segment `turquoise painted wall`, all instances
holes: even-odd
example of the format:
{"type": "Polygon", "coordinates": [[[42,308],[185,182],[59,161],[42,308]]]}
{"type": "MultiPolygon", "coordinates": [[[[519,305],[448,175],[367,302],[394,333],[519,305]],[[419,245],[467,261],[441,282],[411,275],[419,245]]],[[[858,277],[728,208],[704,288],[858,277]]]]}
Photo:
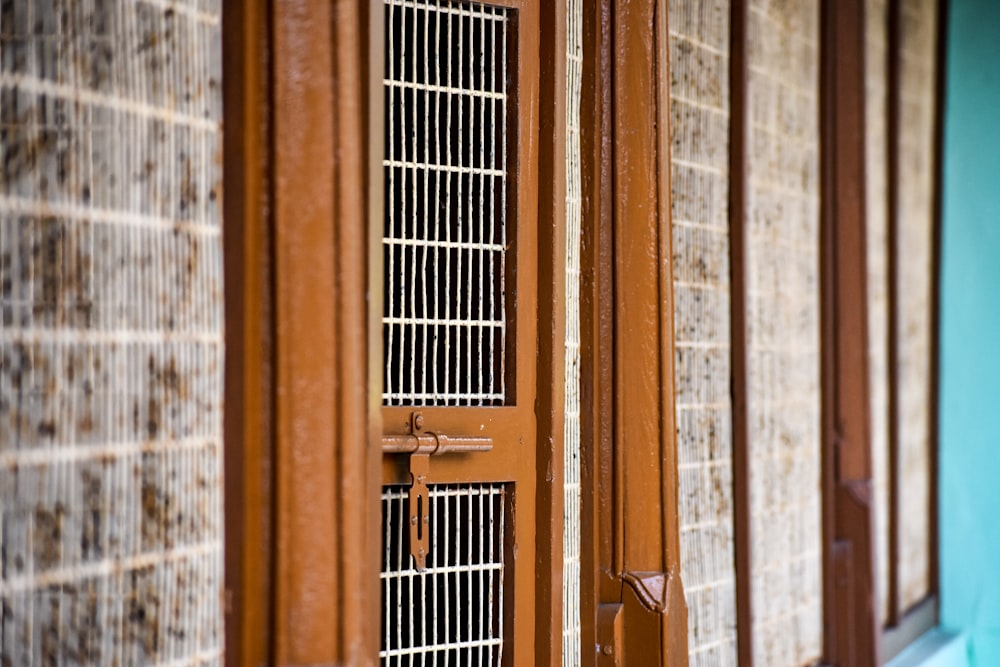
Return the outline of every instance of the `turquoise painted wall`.
{"type": "Polygon", "coordinates": [[[949,21],[944,155],[941,330],[940,499],[942,626],[967,632],[970,664],[979,667],[1000,667],[1000,3],[996,0],[952,0],[949,21]]]}

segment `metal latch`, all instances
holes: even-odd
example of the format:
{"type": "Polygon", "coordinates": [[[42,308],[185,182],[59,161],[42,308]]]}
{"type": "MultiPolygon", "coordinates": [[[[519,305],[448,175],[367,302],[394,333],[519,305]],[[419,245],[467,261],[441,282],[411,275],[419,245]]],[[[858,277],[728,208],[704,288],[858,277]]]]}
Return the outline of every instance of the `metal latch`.
{"type": "Polygon", "coordinates": [[[398,453],[409,454],[409,471],[411,482],[408,498],[409,506],[409,521],[410,551],[418,571],[426,568],[426,558],[430,551],[430,514],[428,485],[430,481],[430,456],[450,453],[463,453],[488,451],[492,449],[492,438],[483,436],[455,437],[426,430],[425,417],[421,412],[412,412],[410,419],[410,435],[384,435],[382,439],[383,453],[398,453]]]}

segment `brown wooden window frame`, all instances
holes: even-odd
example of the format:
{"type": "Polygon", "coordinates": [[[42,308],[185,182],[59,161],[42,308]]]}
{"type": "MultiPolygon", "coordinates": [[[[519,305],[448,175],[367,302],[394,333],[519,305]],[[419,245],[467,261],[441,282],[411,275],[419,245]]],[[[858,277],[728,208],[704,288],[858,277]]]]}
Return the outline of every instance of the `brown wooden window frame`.
{"type": "Polygon", "coordinates": [[[880,664],[885,664],[923,634],[937,625],[939,618],[938,438],[941,233],[941,195],[943,126],[947,43],[948,0],[938,0],[933,146],[932,153],[935,170],[932,201],[931,296],[929,304],[930,348],[928,417],[930,486],[929,503],[929,540],[930,580],[928,596],[907,609],[899,608],[898,563],[901,556],[898,540],[898,517],[903,508],[898,474],[899,456],[897,365],[899,328],[896,290],[898,270],[897,230],[899,222],[899,142],[902,108],[900,75],[901,57],[902,0],[889,0],[888,15],[888,202],[889,230],[888,234],[889,390],[889,462],[890,470],[888,543],[889,569],[887,587],[889,618],[887,624],[880,628],[880,664]]]}
{"type": "Polygon", "coordinates": [[[900,41],[900,0],[889,1],[888,76],[888,205],[889,418],[890,544],[880,544],[875,533],[871,451],[867,320],[865,180],[865,8],[862,0],[826,0],[823,5],[823,232],[821,241],[823,268],[824,518],[824,553],[825,657],[830,664],[847,665],[885,664],[938,622],[937,525],[937,487],[938,333],[940,254],[940,168],[946,2],[939,2],[935,127],[932,150],[937,171],[934,184],[931,283],[929,398],[926,413],[929,426],[930,497],[927,509],[930,531],[927,547],[931,564],[929,595],[908,610],[899,610],[897,584],[899,555],[897,518],[901,509],[898,459],[897,320],[897,227],[899,223],[900,41]],[[875,563],[876,548],[889,550],[889,623],[881,628],[876,612],[875,563]]]}
{"type": "MultiPolygon", "coordinates": [[[[936,182],[931,315],[931,395],[928,407],[931,439],[931,594],[902,616],[895,608],[888,628],[880,628],[875,616],[875,548],[888,548],[893,562],[899,558],[897,545],[880,545],[875,541],[868,395],[865,180],[864,124],[865,82],[864,3],[860,0],[821,1],[821,233],[823,534],[824,568],[824,665],[872,665],[884,663],[937,623],[937,394],[940,239],[940,184],[936,182]]],[[[737,589],[738,653],[741,665],[752,665],[750,588],[749,475],[747,452],[745,327],[742,277],[746,196],[745,167],[747,152],[746,103],[747,1],[733,0],[731,20],[731,114],[730,158],[732,166],[730,201],[733,286],[731,302],[733,366],[734,487],[737,589]]],[[[890,225],[896,224],[898,188],[897,152],[899,100],[898,54],[899,0],[890,0],[889,81],[889,171],[890,225]]],[[[942,1],[939,22],[935,156],[940,155],[946,1],[942,1]]],[[[892,511],[899,512],[899,489],[892,474],[892,511]]],[[[890,286],[896,277],[890,250],[890,286]]],[[[890,314],[894,311],[895,296],[890,292],[890,314]]],[[[894,346],[895,330],[890,331],[890,351],[894,346]]],[[[890,227],[890,245],[896,238],[890,227]]]]}

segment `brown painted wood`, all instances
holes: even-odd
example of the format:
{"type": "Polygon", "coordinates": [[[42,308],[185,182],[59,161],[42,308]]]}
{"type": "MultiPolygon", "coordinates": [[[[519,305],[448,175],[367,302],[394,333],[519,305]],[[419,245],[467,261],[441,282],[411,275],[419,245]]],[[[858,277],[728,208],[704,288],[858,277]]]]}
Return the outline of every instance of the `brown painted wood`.
{"type": "Polygon", "coordinates": [[[259,4],[228,0],[223,5],[224,185],[224,237],[226,345],[225,396],[225,499],[226,663],[232,665],[271,663],[272,524],[273,352],[273,297],[272,293],[271,220],[267,215],[269,196],[269,138],[268,125],[269,87],[268,68],[269,44],[265,8],[259,4]]]}
{"type": "Polygon", "coordinates": [[[901,0],[889,0],[887,48],[888,67],[887,72],[888,98],[887,102],[888,162],[887,190],[888,240],[887,270],[888,274],[888,316],[887,320],[889,381],[888,386],[888,460],[889,476],[888,541],[888,580],[886,588],[888,599],[888,626],[897,625],[901,615],[899,607],[899,518],[900,508],[899,405],[898,378],[899,352],[898,343],[900,331],[896,304],[898,300],[897,277],[897,247],[899,207],[899,137],[901,101],[900,96],[901,24],[901,0]]]}
{"type": "Polygon", "coordinates": [[[627,483],[621,499],[624,509],[624,571],[664,571],[666,546],[663,542],[661,488],[663,464],[661,457],[661,425],[659,399],[661,389],[660,362],[664,341],[659,325],[660,305],[660,225],[658,208],[655,53],[653,0],[633,3],[616,2],[615,26],[614,125],[612,132],[615,148],[615,231],[616,305],[615,356],[616,446],[621,452],[627,483]]]}
{"type": "Polygon", "coordinates": [[[731,6],[730,79],[731,91],[729,224],[731,277],[730,298],[732,385],[733,481],[737,630],[737,649],[740,666],[749,667],[753,664],[751,537],[750,508],[750,477],[748,395],[748,365],[747,352],[749,340],[746,316],[747,293],[745,228],[747,215],[746,195],[748,186],[747,153],[749,110],[747,101],[748,57],[747,30],[749,0],[733,0],[731,6]]]}
{"type": "Polygon", "coordinates": [[[376,461],[372,455],[367,365],[369,317],[365,300],[367,233],[365,170],[357,168],[367,160],[363,34],[367,19],[353,0],[275,2],[270,9],[273,41],[274,240],[276,308],[276,490],[274,629],[274,661],[279,664],[374,664],[377,651],[377,564],[371,542],[379,533],[370,511],[377,506],[376,461]]]}
{"type": "MultiPolygon", "coordinates": [[[[594,647],[599,643],[598,616],[609,608],[597,602],[620,598],[620,588],[610,576],[620,562],[616,526],[621,524],[616,510],[613,435],[613,329],[613,287],[611,138],[611,21],[610,0],[583,0],[583,64],[581,94],[582,217],[581,224],[581,489],[582,508],[581,543],[581,632],[583,647],[594,647]]],[[[622,635],[620,614],[604,614],[610,637],[622,635]]],[[[599,657],[591,650],[583,650],[582,658],[583,667],[594,667],[599,657]]],[[[614,662],[614,655],[601,658],[614,662]]],[[[621,606],[610,603],[617,610],[621,606]]]]}
{"type": "Polygon", "coordinates": [[[345,549],[334,529],[338,482],[335,447],[337,392],[335,370],[337,349],[334,245],[333,138],[332,7],[301,0],[273,5],[274,73],[275,207],[277,395],[276,502],[275,661],[280,664],[332,663],[342,653],[337,628],[341,610],[337,600],[345,583],[338,578],[338,556],[345,549]]]}
{"type": "Polygon", "coordinates": [[[593,594],[595,603],[584,603],[584,647],[600,644],[598,655],[584,651],[584,664],[687,664],[687,620],[679,569],[674,398],[672,273],[669,164],[667,2],[632,3],[613,0],[585,0],[583,13],[584,55],[582,99],[583,209],[581,345],[584,529],[583,560],[585,597],[593,594]],[[600,622],[598,609],[621,609],[600,622]]]}
{"type": "MultiPolygon", "coordinates": [[[[541,61],[540,28],[540,3],[534,0],[498,3],[518,9],[508,45],[514,76],[508,104],[509,207],[508,220],[513,221],[510,244],[514,261],[507,260],[514,283],[508,290],[508,360],[514,359],[508,385],[513,387],[512,404],[496,407],[421,407],[426,430],[454,436],[485,436],[493,439],[492,451],[431,457],[430,483],[508,482],[512,501],[508,509],[511,528],[505,552],[508,556],[505,584],[505,665],[536,664],[538,650],[557,662],[561,651],[562,478],[565,236],[565,185],[554,180],[562,177],[560,159],[551,154],[554,143],[565,135],[543,138],[539,125],[543,118],[551,128],[564,127],[565,118],[553,118],[556,91],[549,90],[546,107],[541,105],[540,74],[547,70],[541,61]],[[560,651],[552,654],[552,646],[538,647],[536,626],[558,639],[560,651]],[[551,181],[540,200],[542,173],[551,181]]],[[[381,457],[381,484],[409,484],[406,455],[388,454],[381,457]]],[[[384,435],[408,434],[412,407],[381,407],[384,435]]],[[[375,251],[381,281],[381,248],[375,251]]],[[[382,218],[372,222],[381,238],[382,218]]],[[[378,365],[380,379],[383,360],[379,350],[378,365]]],[[[554,72],[546,72],[551,82],[555,84],[554,72]]],[[[382,86],[373,77],[371,86],[382,86]]]]}
{"type": "Polygon", "coordinates": [[[565,0],[551,0],[540,4],[539,31],[546,38],[540,40],[539,96],[540,138],[538,184],[538,239],[539,259],[538,282],[539,302],[538,337],[538,442],[536,526],[537,537],[535,659],[535,665],[562,665],[564,488],[565,377],[566,337],[566,94],[567,13],[565,0]]]}
{"type": "Polygon", "coordinates": [[[612,66],[614,221],[615,264],[614,311],[615,452],[623,483],[616,487],[615,502],[622,506],[621,538],[623,554],[621,577],[623,583],[625,664],[687,664],[687,613],[680,573],[674,409],[672,262],[670,221],[669,82],[667,7],[665,0],[614,3],[612,66]]]}
{"type": "Polygon", "coordinates": [[[876,665],[877,622],[875,617],[872,479],[868,356],[866,219],[865,214],[865,37],[863,0],[826,0],[822,5],[821,108],[822,153],[821,158],[821,338],[824,574],[824,654],[830,664],[858,666],[876,665]]]}

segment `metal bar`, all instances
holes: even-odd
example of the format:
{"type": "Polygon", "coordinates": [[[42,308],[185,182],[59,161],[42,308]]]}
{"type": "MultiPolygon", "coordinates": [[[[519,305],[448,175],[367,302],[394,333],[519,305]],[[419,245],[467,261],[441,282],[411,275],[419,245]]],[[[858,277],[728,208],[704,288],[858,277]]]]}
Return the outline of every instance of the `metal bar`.
{"type": "Polygon", "coordinates": [[[494,445],[491,437],[451,436],[426,432],[416,435],[383,435],[382,440],[382,453],[395,453],[433,455],[452,453],[465,453],[490,451],[494,445]]]}

